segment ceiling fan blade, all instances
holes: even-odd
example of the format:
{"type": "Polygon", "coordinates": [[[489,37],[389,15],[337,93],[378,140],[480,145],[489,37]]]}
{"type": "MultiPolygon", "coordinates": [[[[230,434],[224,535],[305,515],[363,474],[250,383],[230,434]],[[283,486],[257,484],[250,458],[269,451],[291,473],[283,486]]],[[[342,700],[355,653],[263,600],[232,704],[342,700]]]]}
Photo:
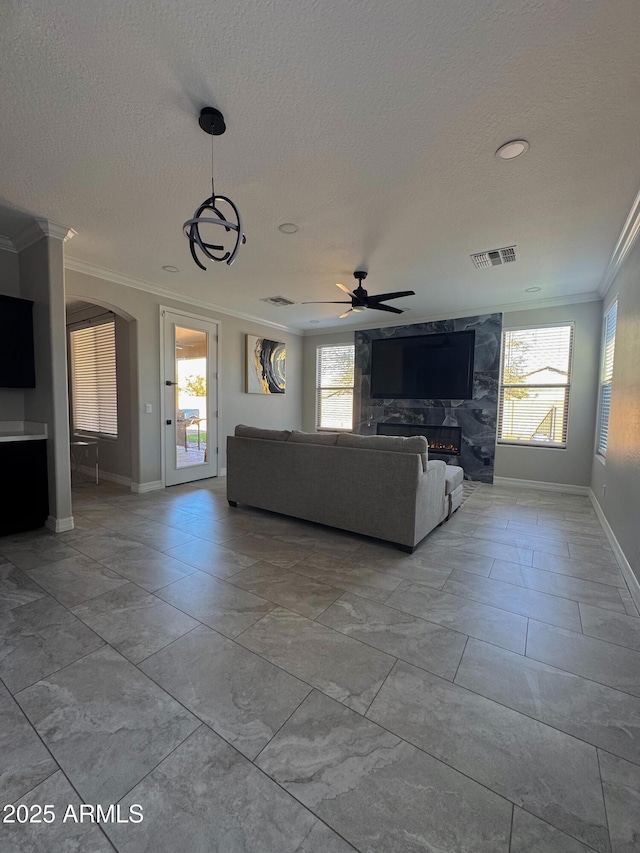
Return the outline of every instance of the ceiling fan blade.
{"type": "Polygon", "coordinates": [[[401,291],[403,292],[398,292],[378,294],[374,296],[369,296],[368,299],[369,302],[378,302],[385,301],[391,299],[398,298],[415,295],[415,291],[401,291]]]}
{"type": "Polygon", "coordinates": [[[390,306],[382,304],[370,304],[366,307],[376,310],[381,310],[389,312],[398,314],[403,313],[403,310],[390,306]]]}
{"type": "Polygon", "coordinates": [[[335,284],[346,293],[352,296],[353,297],[357,298],[353,292],[343,284],[339,283],[335,284]]]}
{"type": "Polygon", "coordinates": [[[344,301],[332,301],[310,302],[303,302],[299,304],[351,304],[351,302],[347,300],[342,300],[344,301]]]}
{"type": "Polygon", "coordinates": [[[340,315],[339,316],[340,319],[344,318],[349,315],[348,314],[352,312],[353,309],[349,308],[347,311],[340,315]]]}

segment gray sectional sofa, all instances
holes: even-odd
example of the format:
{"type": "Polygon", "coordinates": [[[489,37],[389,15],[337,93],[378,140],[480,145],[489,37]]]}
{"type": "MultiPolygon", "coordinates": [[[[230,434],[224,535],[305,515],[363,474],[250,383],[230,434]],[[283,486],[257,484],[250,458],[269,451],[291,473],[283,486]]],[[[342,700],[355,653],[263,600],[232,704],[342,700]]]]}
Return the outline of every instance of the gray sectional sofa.
{"type": "Polygon", "coordinates": [[[309,433],[285,430],[271,430],[239,425],[227,440],[227,497],[230,505],[243,504],[389,541],[410,553],[431,530],[449,517],[461,505],[463,471],[460,467],[446,465],[442,460],[428,460],[428,446],[425,437],[365,436],[343,433],[309,433]]]}

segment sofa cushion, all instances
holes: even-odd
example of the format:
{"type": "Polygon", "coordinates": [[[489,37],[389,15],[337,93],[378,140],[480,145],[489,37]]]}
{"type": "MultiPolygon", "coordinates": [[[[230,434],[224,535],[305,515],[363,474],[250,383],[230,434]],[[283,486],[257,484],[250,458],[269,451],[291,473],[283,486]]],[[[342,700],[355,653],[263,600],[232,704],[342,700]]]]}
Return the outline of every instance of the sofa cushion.
{"type": "Polygon", "coordinates": [[[240,424],[235,427],[235,436],[241,437],[254,438],[266,440],[283,441],[287,441],[290,435],[290,430],[275,430],[259,428],[240,424]]]}
{"type": "Polygon", "coordinates": [[[463,469],[459,466],[453,466],[447,465],[445,471],[445,494],[448,495],[452,494],[456,489],[462,485],[464,474],[463,469]]]}
{"type": "Polygon", "coordinates": [[[337,446],[365,449],[374,449],[385,451],[408,453],[416,453],[421,456],[423,472],[426,470],[428,459],[428,444],[425,436],[414,436],[406,437],[400,436],[368,435],[361,435],[349,433],[342,433],[338,435],[337,446]]]}
{"type": "Polygon", "coordinates": [[[330,432],[322,433],[308,433],[296,430],[292,430],[288,440],[289,442],[319,445],[336,445],[337,439],[339,434],[330,432]]]}

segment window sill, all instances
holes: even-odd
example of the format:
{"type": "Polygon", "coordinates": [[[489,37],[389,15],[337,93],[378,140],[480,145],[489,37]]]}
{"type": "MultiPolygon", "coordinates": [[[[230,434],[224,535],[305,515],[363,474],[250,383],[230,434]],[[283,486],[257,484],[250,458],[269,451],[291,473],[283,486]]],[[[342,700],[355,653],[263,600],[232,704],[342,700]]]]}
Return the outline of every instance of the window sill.
{"type": "Polygon", "coordinates": [[[549,443],[539,442],[524,442],[512,441],[498,440],[496,445],[501,446],[533,448],[552,450],[566,450],[568,446],[549,443]]]}
{"type": "Polygon", "coordinates": [[[98,433],[90,433],[74,432],[72,434],[72,438],[83,440],[89,440],[112,441],[114,442],[118,440],[118,436],[104,434],[98,433]]]}
{"type": "Polygon", "coordinates": [[[599,453],[596,453],[595,456],[596,460],[598,460],[603,467],[606,466],[606,457],[599,453]]]}

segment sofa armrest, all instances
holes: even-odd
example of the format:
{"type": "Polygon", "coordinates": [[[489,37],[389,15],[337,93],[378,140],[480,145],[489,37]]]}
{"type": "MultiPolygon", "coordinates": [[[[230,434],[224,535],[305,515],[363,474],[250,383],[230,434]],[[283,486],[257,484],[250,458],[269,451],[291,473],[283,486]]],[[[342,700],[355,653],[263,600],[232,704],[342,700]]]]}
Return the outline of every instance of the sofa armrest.
{"type": "Polygon", "coordinates": [[[419,482],[416,504],[416,544],[442,521],[444,517],[443,512],[445,489],[445,480],[446,464],[440,460],[428,460],[427,468],[419,482]]]}

